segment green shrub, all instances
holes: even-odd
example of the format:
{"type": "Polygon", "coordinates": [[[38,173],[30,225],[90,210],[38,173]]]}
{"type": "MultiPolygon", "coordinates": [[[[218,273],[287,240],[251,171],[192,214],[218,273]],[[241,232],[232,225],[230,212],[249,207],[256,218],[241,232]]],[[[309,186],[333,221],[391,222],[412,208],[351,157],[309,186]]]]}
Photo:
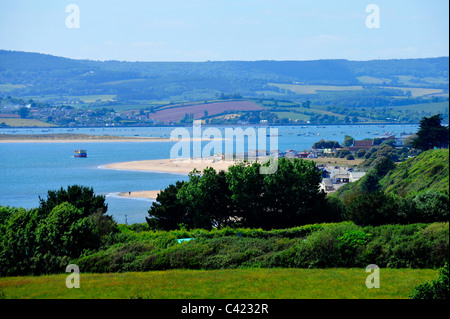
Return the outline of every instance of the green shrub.
{"type": "Polygon", "coordinates": [[[169,269],[169,265],[166,259],[166,255],[165,254],[161,252],[156,252],[158,253],[153,253],[149,255],[142,260],[141,267],[141,271],[158,270],[162,270],[169,269]]]}
{"type": "Polygon", "coordinates": [[[82,257],[73,262],[79,266],[81,272],[104,273],[109,272],[109,266],[110,262],[109,260],[109,256],[106,252],[102,251],[97,253],[82,257]]]}
{"type": "Polygon", "coordinates": [[[447,262],[439,271],[439,274],[437,279],[430,282],[426,282],[415,287],[410,296],[411,299],[449,299],[450,290],[449,285],[449,266],[447,262]]]}
{"type": "Polygon", "coordinates": [[[448,213],[449,209],[449,196],[434,190],[429,190],[420,193],[416,195],[413,201],[417,212],[418,218],[420,222],[429,222],[448,221],[449,217],[448,213]]]}
{"type": "Polygon", "coordinates": [[[156,247],[155,242],[146,243],[140,242],[132,242],[119,247],[110,253],[109,257],[109,261],[108,270],[112,272],[133,271],[138,271],[140,268],[140,263],[144,255],[151,253],[156,247]]]}
{"type": "Polygon", "coordinates": [[[356,157],[359,158],[363,158],[366,153],[367,152],[363,149],[359,149],[356,153],[356,157]]]}
{"type": "Polygon", "coordinates": [[[345,233],[340,237],[338,237],[338,248],[340,252],[341,256],[342,265],[349,267],[359,267],[364,266],[367,262],[363,256],[366,246],[371,240],[373,236],[372,234],[367,234],[360,230],[352,230],[345,233]]]}
{"type": "Polygon", "coordinates": [[[343,223],[325,225],[322,230],[316,231],[306,238],[306,240],[302,241],[297,245],[296,264],[297,267],[308,268],[337,267],[341,266],[341,257],[338,238],[344,235],[346,232],[358,230],[360,228],[352,223],[347,222],[343,223]]]}
{"type": "Polygon", "coordinates": [[[427,259],[428,254],[431,249],[431,242],[424,239],[422,233],[418,233],[412,236],[407,236],[391,241],[390,254],[388,257],[388,267],[397,268],[429,268],[433,267],[428,257],[427,259]]]}

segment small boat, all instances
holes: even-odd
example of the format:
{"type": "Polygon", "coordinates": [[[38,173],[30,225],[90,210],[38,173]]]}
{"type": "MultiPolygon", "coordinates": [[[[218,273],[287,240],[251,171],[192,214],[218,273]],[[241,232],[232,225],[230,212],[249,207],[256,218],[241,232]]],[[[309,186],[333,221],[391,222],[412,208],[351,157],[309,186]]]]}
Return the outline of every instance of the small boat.
{"type": "Polygon", "coordinates": [[[87,157],[87,155],[86,150],[82,149],[78,150],[75,150],[74,157],[87,157]]]}

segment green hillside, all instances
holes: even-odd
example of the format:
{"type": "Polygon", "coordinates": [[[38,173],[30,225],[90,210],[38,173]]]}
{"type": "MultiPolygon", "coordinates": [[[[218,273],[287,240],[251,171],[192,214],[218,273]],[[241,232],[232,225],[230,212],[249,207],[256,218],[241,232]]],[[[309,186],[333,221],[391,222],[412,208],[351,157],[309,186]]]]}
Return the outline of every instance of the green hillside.
{"type": "MultiPolygon", "coordinates": [[[[403,197],[409,196],[425,190],[434,190],[448,193],[449,189],[449,149],[436,149],[424,152],[417,156],[396,165],[396,167],[379,180],[379,190],[388,193],[397,195],[403,197]]],[[[356,182],[346,184],[336,191],[336,195],[341,198],[361,192],[370,183],[369,179],[374,177],[370,172],[356,182]]]]}
{"type": "Polygon", "coordinates": [[[449,149],[438,149],[427,151],[415,157],[397,165],[397,167],[380,180],[380,184],[385,192],[394,193],[398,195],[403,195],[415,193],[428,189],[432,189],[440,191],[449,191],[449,149]]]}

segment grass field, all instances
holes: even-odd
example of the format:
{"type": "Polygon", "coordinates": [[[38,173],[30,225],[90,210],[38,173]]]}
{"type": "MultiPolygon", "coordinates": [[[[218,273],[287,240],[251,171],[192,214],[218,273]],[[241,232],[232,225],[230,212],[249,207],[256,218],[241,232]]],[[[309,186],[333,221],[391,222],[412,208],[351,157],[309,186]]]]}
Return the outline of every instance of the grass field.
{"type": "Polygon", "coordinates": [[[390,83],[391,81],[390,79],[384,78],[378,78],[370,76],[358,76],[357,78],[360,82],[370,84],[377,84],[390,83]]]}
{"type": "Polygon", "coordinates": [[[0,92],[7,92],[11,91],[15,89],[25,88],[26,86],[27,85],[15,84],[0,84],[0,92]]]}
{"type": "Polygon", "coordinates": [[[354,160],[348,160],[345,158],[325,157],[319,157],[317,158],[305,158],[305,160],[310,160],[315,161],[317,165],[324,164],[329,164],[333,166],[348,167],[355,167],[361,163],[362,163],[364,159],[355,158],[354,160]]]}
{"type": "Polygon", "coordinates": [[[108,101],[112,100],[117,96],[115,95],[85,95],[83,96],[78,96],[78,97],[82,102],[86,103],[90,103],[94,102],[98,100],[103,101],[108,101]]]}
{"type": "Polygon", "coordinates": [[[279,119],[288,118],[292,120],[299,120],[306,121],[310,119],[310,116],[305,114],[289,112],[271,112],[277,115],[279,119]]]}
{"type": "Polygon", "coordinates": [[[56,126],[48,123],[33,119],[12,118],[0,118],[0,123],[4,123],[12,127],[53,127],[56,126]]]}
{"type": "Polygon", "coordinates": [[[385,86],[387,87],[380,87],[382,88],[395,89],[399,89],[405,92],[410,90],[412,98],[413,97],[417,97],[421,96],[430,95],[436,94],[443,93],[443,89],[420,88],[408,87],[391,87],[385,86]]]}
{"type": "Polygon", "coordinates": [[[339,86],[317,85],[311,85],[291,84],[268,83],[269,85],[279,87],[277,88],[285,89],[289,90],[297,94],[316,94],[318,90],[331,91],[336,91],[357,90],[361,90],[364,88],[361,86],[339,86]]]}
{"type": "Polygon", "coordinates": [[[408,110],[420,112],[422,111],[427,112],[431,112],[443,114],[444,113],[449,110],[449,101],[442,101],[444,102],[426,103],[413,104],[407,105],[391,107],[396,110],[408,110]]]}
{"type": "Polygon", "coordinates": [[[370,275],[363,269],[283,269],[244,269],[212,270],[179,270],[101,274],[80,274],[80,288],[67,289],[65,280],[69,274],[38,276],[0,278],[0,296],[4,298],[19,299],[37,298],[42,299],[94,299],[113,298],[126,299],[133,298],[158,299],[298,299],[406,299],[416,285],[437,278],[438,270],[422,269],[380,269],[379,278],[380,288],[367,289],[366,278],[370,275]]]}

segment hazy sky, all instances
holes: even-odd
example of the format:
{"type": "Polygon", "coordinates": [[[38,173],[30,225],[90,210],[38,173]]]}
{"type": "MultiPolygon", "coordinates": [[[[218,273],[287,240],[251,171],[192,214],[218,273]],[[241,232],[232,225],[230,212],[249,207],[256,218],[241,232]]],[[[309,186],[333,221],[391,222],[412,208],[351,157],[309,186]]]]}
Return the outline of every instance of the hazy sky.
{"type": "Polygon", "coordinates": [[[313,1],[309,0],[161,0],[157,1],[147,0],[68,0],[0,0],[0,49],[37,52],[73,58],[99,60],[153,61],[260,60],[288,60],[342,59],[358,60],[449,56],[449,0],[348,0],[344,1],[328,0],[313,1]],[[379,9],[379,28],[367,28],[365,19],[374,12],[365,12],[368,4],[376,4],[379,9]],[[65,21],[73,12],[65,12],[68,4],[75,4],[79,9],[79,28],[68,28],[65,21]]]}

